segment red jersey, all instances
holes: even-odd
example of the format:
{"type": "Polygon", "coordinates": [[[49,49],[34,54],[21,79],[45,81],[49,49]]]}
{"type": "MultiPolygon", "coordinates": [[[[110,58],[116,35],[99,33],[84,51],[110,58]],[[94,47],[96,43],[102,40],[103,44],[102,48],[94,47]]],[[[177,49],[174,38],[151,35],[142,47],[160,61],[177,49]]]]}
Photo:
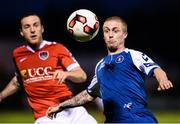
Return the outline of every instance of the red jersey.
{"type": "Polygon", "coordinates": [[[78,66],[80,66],[79,65],[70,52],[61,44],[54,42],[43,41],[40,46],[38,50],[35,51],[31,48],[29,46],[25,46],[25,45],[15,49],[13,52],[13,55],[19,76],[20,76],[23,83],[24,88],[27,94],[27,96],[28,102],[33,111],[35,119],[46,115],[46,112],[49,106],[52,106],[58,104],[72,96],[72,92],[71,92],[66,84],[66,83],[59,84],[58,85],[57,80],[52,79],[52,75],[51,75],[47,72],[51,71],[55,71],[56,69],[60,69],[66,71],[68,71],[78,66]]]}

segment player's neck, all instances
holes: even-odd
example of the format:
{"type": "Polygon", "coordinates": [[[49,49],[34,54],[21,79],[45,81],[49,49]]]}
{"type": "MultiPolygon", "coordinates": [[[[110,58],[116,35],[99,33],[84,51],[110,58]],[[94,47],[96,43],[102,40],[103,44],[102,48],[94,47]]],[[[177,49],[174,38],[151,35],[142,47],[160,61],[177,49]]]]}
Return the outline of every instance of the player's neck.
{"type": "Polygon", "coordinates": [[[27,43],[29,47],[30,47],[35,51],[39,49],[42,42],[42,41],[36,44],[27,43]]]}
{"type": "Polygon", "coordinates": [[[108,51],[108,54],[111,55],[117,54],[120,53],[125,50],[125,49],[124,45],[123,47],[119,47],[117,50],[112,52],[113,51],[108,51]]]}

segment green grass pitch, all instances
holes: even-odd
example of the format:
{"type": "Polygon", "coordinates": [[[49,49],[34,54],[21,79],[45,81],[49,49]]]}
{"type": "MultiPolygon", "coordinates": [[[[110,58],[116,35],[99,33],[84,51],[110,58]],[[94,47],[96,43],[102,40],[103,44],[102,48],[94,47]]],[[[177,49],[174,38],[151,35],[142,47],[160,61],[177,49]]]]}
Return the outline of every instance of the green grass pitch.
{"type": "MultiPolygon", "coordinates": [[[[30,111],[0,111],[0,123],[33,123],[34,121],[32,114],[30,111]]],[[[157,118],[160,124],[161,123],[180,123],[180,110],[164,110],[162,111],[153,111],[157,118]]],[[[93,110],[88,110],[88,111],[99,123],[103,123],[104,119],[104,117],[102,113],[102,112],[97,111],[93,110]]]]}

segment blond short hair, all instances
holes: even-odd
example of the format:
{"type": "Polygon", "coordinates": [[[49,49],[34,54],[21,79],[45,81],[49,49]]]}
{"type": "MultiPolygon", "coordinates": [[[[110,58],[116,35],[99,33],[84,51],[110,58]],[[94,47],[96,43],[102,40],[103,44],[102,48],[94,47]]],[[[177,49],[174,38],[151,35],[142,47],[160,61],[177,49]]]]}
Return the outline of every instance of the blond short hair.
{"type": "Polygon", "coordinates": [[[127,25],[126,21],[122,18],[118,16],[113,16],[106,18],[104,22],[105,22],[113,20],[121,22],[123,26],[123,30],[126,34],[127,32],[127,25]]]}

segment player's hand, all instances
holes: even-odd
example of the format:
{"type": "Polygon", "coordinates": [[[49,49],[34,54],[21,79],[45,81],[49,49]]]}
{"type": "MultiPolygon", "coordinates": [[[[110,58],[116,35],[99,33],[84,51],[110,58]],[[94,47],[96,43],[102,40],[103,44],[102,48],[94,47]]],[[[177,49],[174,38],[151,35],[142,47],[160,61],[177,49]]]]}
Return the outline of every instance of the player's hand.
{"type": "Polygon", "coordinates": [[[53,75],[53,79],[58,80],[59,85],[60,84],[64,82],[68,76],[68,72],[60,70],[54,70],[56,71],[49,73],[53,75]]]}
{"type": "Polygon", "coordinates": [[[169,80],[163,80],[159,82],[158,91],[168,90],[169,89],[173,87],[173,85],[171,81],[169,80]]]}
{"type": "Polygon", "coordinates": [[[61,111],[63,110],[61,110],[59,105],[56,106],[50,107],[49,107],[46,113],[46,116],[51,119],[56,118],[56,114],[61,111]]]}

